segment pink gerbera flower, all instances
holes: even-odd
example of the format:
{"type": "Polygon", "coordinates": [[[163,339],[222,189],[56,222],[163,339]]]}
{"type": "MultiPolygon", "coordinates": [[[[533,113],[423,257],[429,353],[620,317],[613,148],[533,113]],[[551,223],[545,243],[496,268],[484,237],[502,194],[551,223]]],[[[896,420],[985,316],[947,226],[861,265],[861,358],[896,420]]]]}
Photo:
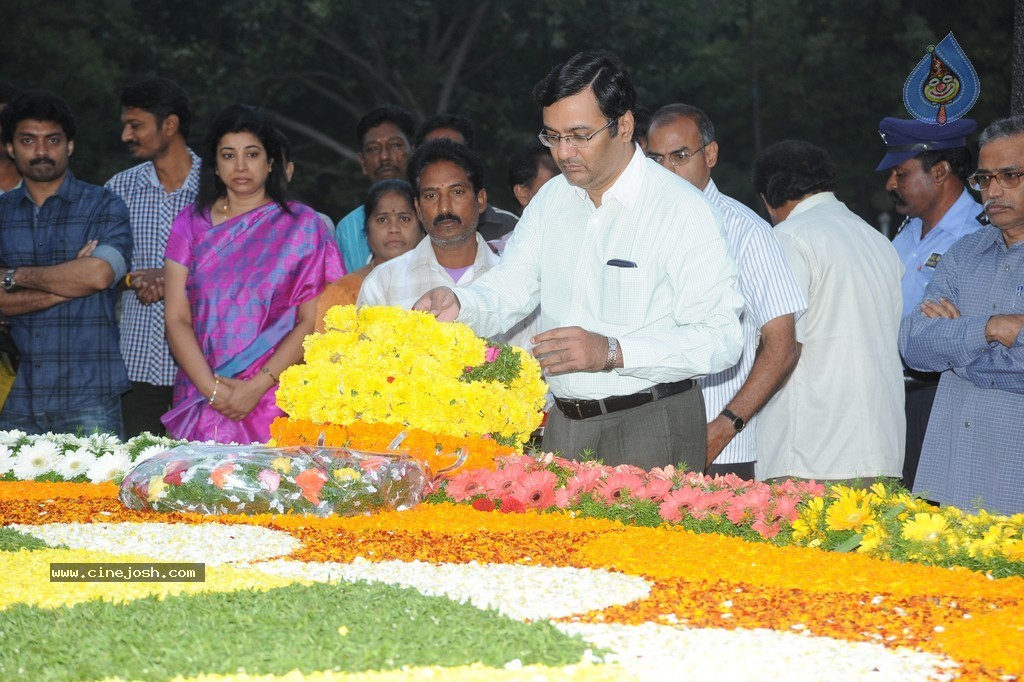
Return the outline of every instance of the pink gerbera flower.
{"type": "Polygon", "coordinates": [[[777,517],[791,522],[796,520],[799,515],[796,508],[800,502],[800,498],[787,496],[780,496],[775,498],[774,513],[777,517]]]}
{"type": "Polygon", "coordinates": [[[756,520],[751,526],[752,529],[763,537],[769,539],[776,536],[780,531],[781,527],[779,522],[777,521],[771,524],[767,524],[762,520],[756,520]]]}
{"type": "Polygon", "coordinates": [[[614,467],[614,472],[632,474],[642,477],[647,476],[647,471],[641,468],[631,464],[622,464],[614,467]]]}
{"type": "Polygon", "coordinates": [[[685,514],[685,510],[696,505],[703,495],[700,489],[688,486],[684,486],[676,490],[668,493],[659,507],[659,512],[662,518],[668,521],[681,521],[685,514]]]}
{"type": "Polygon", "coordinates": [[[584,493],[592,491],[602,479],[603,469],[583,468],[567,480],[566,486],[572,496],[577,496],[584,493]]]}
{"type": "Polygon", "coordinates": [[[669,465],[663,468],[658,467],[650,470],[649,476],[653,479],[657,479],[669,481],[673,481],[678,472],[673,465],[669,465]]]}
{"type": "Polygon", "coordinates": [[[511,490],[510,496],[522,502],[527,508],[536,509],[545,509],[554,505],[555,499],[555,486],[557,482],[557,477],[554,473],[547,471],[537,471],[528,474],[518,480],[511,490]]]}
{"type": "Polygon", "coordinates": [[[460,502],[471,500],[474,496],[484,494],[487,492],[485,485],[489,471],[485,469],[478,469],[463,472],[458,474],[449,480],[447,487],[447,494],[452,497],[455,501],[460,502]]]}
{"type": "Polygon", "coordinates": [[[486,489],[487,494],[493,497],[503,499],[509,495],[516,482],[524,473],[521,465],[516,464],[503,469],[488,472],[484,485],[486,489]]]}
{"type": "Polygon", "coordinates": [[[616,503],[624,495],[628,493],[633,493],[641,488],[643,484],[641,477],[633,473],[617,472],[598,484],[595,490],[599,497],[609,503],[616,503]]]}
{"type": "Polygon", "coordinates": [[[565,488],[557,488],[554,493],[554,505],[560,509],[564,509],[577,501],[575,497],[571,495],[569,491],[565,488]]]}
{"type": "Polygon", "coordinates": [[[670,480],[660,479],[650,479],[647,483],[634,493],[635,497],[657,501],[661,501],[671,491],[672,483],[670,480]]]}
{"type": "Polygon", "coordinates": [[[732,506],[738,506],[744,509],[750,509],[755,512],[766,509],[771,499],[771,493],[767,486],[759,484],[753,488],[737,495],[732,502],[732,506]]]}

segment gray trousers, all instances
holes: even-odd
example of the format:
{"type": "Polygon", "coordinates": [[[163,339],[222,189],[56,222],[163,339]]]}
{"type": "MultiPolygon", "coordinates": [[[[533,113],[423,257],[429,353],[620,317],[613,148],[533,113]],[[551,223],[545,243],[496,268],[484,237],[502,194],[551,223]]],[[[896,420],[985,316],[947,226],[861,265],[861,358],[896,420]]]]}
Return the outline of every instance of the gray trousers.
{"type": "Polygon", "coordinates": [[[550,452],[556,452],[569,459],[579,459],[582,452],[587,451],[607,465],[632,464],[647,470],[656,467],[685,464],[687,471],[703,471],[706,454],[707,425],[703,398],[699,386],[695,385],[687,391],[633,408],[580,420],[570,420],[555,406],[549,413],[543,437],[543,450],[550,452]]]}

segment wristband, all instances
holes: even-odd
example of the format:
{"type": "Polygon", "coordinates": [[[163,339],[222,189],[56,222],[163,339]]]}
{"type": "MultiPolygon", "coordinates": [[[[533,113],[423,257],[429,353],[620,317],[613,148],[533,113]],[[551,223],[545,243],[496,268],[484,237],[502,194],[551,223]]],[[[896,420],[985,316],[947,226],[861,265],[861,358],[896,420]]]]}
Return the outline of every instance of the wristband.
{"type": "Polygon", "coordinates": [[[214,390],[209,399],[208,404],[213,405],[216,397],[219,386],[219,377],[215,381],[215,386],[214,390]]]}

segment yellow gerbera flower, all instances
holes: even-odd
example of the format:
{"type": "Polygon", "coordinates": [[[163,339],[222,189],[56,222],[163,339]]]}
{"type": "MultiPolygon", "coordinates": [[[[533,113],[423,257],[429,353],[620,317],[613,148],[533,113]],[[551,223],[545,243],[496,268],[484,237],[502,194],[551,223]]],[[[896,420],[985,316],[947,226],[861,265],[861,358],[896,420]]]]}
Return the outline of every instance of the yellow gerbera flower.
{"type": "Polygon", "coordinates": [[[829,529],[838,531],[845,530],[860,531],[867,523],[873,523],[875,519],[870,502],[865,492],[839,486],[834,489],[834,493],[838,493],[838,499],[828,509],[826,513],[826,521],[829,529]]]}
{"type": "Polygon", "coordinates": [[[942,514],[921,512],[915,514],[913,519],[906,521],[903,525],[903,535],[905,539],[922,542],[936,542],[947,531],[947,523],[945,518],[942,514]]]}

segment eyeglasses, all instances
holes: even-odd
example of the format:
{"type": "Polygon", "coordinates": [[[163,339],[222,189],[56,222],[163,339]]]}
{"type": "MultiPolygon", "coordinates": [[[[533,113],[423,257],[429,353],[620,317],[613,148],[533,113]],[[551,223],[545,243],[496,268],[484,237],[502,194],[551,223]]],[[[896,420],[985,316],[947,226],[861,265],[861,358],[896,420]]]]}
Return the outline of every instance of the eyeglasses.
{"type": "MultiPolygon", "coordinates": [[[[703,151],[710,141],[692,152],[681,150],[676,150],[668,153],[667,157],[671,166],[676,167],[686,164],[693,156],[703,151]]],[[[660,165],[665,157],[658,154],[648,154],[648,158],[654,161],[660,165]]]]}
{"type": "Polygon", "coordinates": [[[978,191],[987,190],[992,180],[995,179],[999,186],[1005,189],[1010,189],[1015,188],[1020,184],[1021,178],[1024,174],[1024,171],[1000,171],[993,173],[975,173],[968,177],[968,181],[971,187],[978,191]]]}
{"type": "Polygon", "coordinates": [[[576,134],[560,135],[553,135],[542,132],[538,134],[538,138],[543,145],[550,148],[556,148],[563,140],[570,148],[583,148],[588,147],[591,140],[598,134],[609,127],[618,120],[616,119],[609,119],[606,125],[589,135],[576,134]]]}

